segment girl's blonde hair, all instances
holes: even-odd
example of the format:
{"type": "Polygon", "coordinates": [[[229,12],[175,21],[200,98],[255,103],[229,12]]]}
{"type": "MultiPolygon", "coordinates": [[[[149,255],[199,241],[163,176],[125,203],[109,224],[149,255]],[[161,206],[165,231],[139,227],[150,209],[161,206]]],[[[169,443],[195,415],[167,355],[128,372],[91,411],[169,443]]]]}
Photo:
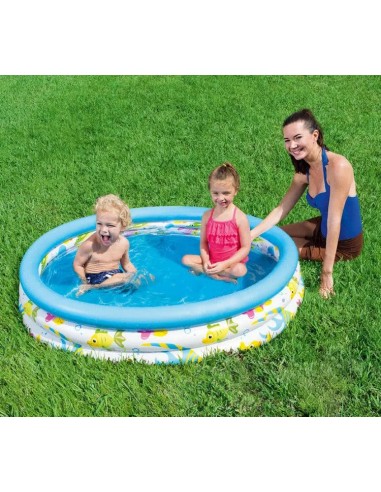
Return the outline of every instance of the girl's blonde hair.
{"type": "Polygon", "coordinates": [[[229,162],[225,162],[219,166],[212,171],[209,176],[208,186],[210,190],[211,180],[224,180],[230,177],[233,178],[234,186],[238,192],[240,185],[240,178],[238,173],[234,166],[229,162]]]}
{"type": "Polygon", "coordinates": [[[109,195],[102,196],[97,199],[94,208],[96,213],[103,211],[115,210],[118,213],[123,229],[127,228],[131,223],[131,216],[129,208],[127,204],[117,196],[112,194],[107,194],[109,195]]]}

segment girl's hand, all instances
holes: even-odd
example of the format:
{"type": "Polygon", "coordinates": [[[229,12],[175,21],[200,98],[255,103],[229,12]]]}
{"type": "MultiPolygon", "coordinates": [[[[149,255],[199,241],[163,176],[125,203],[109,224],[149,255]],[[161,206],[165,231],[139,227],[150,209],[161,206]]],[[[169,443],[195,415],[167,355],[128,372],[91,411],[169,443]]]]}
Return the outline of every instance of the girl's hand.
{"type": "Polygon", "coordinates": [[[214,264],[209,264],[207,270],[205,271],[209,274],[217,274],[223,272],[225,269],[226,271],[226,266],[225,262],[218,262],[214,264]]]}
{"type": "Polygon", "coordinates": [[[323,298],[328,299],[331,295],[335,295],[335,293],[333,287],[333,277],[332,272],[326,272],[322,271],[321,275],[321,279],[319,293],[323,298]]]}

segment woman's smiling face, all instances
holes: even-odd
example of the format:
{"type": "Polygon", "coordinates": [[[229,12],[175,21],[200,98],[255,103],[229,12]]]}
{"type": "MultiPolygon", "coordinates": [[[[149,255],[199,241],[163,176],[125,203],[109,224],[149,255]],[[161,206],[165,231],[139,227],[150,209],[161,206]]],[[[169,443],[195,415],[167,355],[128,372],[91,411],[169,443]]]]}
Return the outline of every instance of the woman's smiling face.
{"type": "Polygon", "coordinates": [[[291,123],[283,128],[284,141],[287,152],[297,160],[306,159],[310,154],[313,147],[317,140],[319,134],[318,130],[315,130],[311,133],[305,125],[305,121],[302,120],[291,123]]]}

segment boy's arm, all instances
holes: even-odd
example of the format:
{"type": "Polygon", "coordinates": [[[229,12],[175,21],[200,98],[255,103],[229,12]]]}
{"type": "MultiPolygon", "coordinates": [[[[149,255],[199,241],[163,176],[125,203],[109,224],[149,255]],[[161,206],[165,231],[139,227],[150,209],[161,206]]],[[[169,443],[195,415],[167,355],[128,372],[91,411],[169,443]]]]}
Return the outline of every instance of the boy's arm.
{"type": "Polygon", "coordinates": [[[86,279],[85,270],[85,266],[89,260],[91,256],[92,247],[90,242],[86,241],[80,245],[76,254],[73,264],[73,268],[75,272],[79,277],[83,283],[87,283],[86,279]]]}
{"type": "Polygon", "coordinates": [[[122,267],[125,272],[130,273],[135,273],[137,270],[133,264],[130,260],[129,255],[129,242],[126,238],[126,248],[124,253],[120,261],[122,267]]]}

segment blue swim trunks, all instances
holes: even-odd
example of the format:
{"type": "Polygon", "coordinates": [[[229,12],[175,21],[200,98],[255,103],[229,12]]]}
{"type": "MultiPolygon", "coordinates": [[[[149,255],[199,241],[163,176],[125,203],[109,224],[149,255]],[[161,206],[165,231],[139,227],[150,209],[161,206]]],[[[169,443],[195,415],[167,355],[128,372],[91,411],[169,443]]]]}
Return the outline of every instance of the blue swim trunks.
{"type": "Polygon", "coordinates": [[[114,275],[118,273],[122,273],[124,272],[120,269],[114,269],[116,270],[105,271],[97,273],[87,273],[86,276],[87,283],[90,284],[94,285],[95,284],[99,284],[110,278],[114,275]]]}

